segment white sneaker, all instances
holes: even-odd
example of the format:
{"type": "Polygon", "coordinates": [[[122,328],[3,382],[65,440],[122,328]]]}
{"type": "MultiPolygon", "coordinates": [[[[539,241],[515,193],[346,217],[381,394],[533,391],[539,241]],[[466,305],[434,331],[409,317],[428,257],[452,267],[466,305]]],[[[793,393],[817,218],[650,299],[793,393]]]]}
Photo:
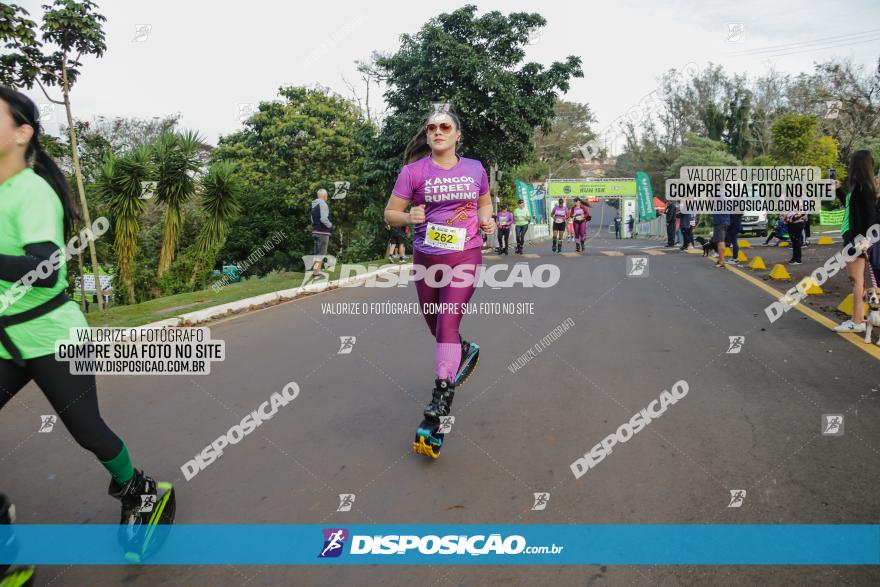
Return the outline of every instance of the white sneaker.
{"type": "Polygon", "coordinates": [[[866,329],[865,323],[855,323],[851,320],[846,320],[834,329],[835,332],[846,333],[864,333],[866,329]]]}

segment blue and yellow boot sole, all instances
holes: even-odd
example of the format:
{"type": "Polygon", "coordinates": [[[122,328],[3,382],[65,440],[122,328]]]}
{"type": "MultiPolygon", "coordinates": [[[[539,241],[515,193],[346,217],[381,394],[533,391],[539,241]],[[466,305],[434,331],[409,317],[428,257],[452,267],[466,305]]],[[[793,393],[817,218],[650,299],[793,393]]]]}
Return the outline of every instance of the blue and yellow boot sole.
{"type": "Polygon", "coordinates": [[[443,445],[443,434],[437,434],[436,431],[439,422],[432,422],[427,420],[423,420],[416,432],[412,447],[415,453],[435,459],[439,458],[441,449],[443,445]]]}
{"type": "MultiPolygon", "coordinates": [[[[424,420],[417,429],[413,445],[413,451],[418,454],[435,459],[439,458],[445,434],[437,434],[436,430],[439,422],[424,420]]],[[[463,384],[473,372],[479,360],[480,347],[476,343],[470,342],[470,350],[454,380],[454,384],[457,388],[463,384]]]]}
{"type": "Polygon", "coordinates": [[[160,529],[157,533],[157,527],[161,525],[169,525],[173,523],[176,511],[176,502],[173,484],[167,482],[157,482],[157,491],[160,496],[155,505],[151,516],[144,529],[143,540],[136,545],[129,544],[124,556],[129,561],[133,563],[142,563],[160,548],[167,538],[168,529],[160,529]]]}

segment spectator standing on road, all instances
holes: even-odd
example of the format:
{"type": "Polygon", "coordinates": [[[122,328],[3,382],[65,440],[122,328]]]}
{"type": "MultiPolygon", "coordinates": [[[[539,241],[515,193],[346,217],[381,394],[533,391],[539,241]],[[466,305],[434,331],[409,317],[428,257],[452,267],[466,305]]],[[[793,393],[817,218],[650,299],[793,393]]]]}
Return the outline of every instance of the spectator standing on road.
{"type": "Polygon", "coordinates": [[[514,218],[516,242],[516,254],[522,254],[523,251],[525,235],[531,220],[529,212],[526,208],[523,200],[518,200],[517,208],[514,211],[514,218]]]}
{"type": "MultiPolygon", "coordinates": [[[[843,222],[841,228],[844,245],[854,247],[856,236],[865,236],[868,229],[878,222],[877,201],[878,184],[875,175],[875,165],[870,150],[860,150],[852,153],[847,179],[849,185],[843,222]]],[[[845,321],[835,328],[835,332],[847,332],[864,333],[866,326],[864,320],[864,288],[865,258],[863,254],[847,264],[847,273],[853,288],[853,318],[845,321]]],[[[859,246],[859,252],[866,252],[867,246],[859,246]]]]}
{"type": "Polygon", "coordinates": [[[619,211],[614,218],[614,226],[616,240],[621,238],[621,225],[622,223],[619,211]]]}
{"type": "Polygon", "coordinates": [[[666,247],[671,248],[675,246],[675,231],[676,233],[675,225],[677,210],[677,208],[673,202],[667,202],[665,213],[667,236],[667,242],[666,247]]]}
{"type": "Polygon", "coordinates": [[[633,214],[629,214],[626,222],[629,235],[628,238],[634,238],[634,219],[632,215],[633,214]]]}
{"type": "Polygon", "coordinates": [[[730,263],[733,265],[738,265],[739,263],[737,259],[739,253],[738,236],[741,230],[742,224],[742,214],[732,213],[730,216],[730,222],[725,241],[726,245],[731,248],[732,256],[730,263]]]}
{"type": "Polygon", "coordinates": [[[713,214],[713,231],[712,240],[716,243],[718,259],[715,265],[716,268],[726,268],[725,258],[726,242],[726,237],[730,222],[730,214],[713,214]]]}
{"type": "Polygon", "coordinates": [[[497,213],[496,220],[498,231],[499,245],[498,243],[497,253],[500,254],[507,255],[508,253],[510,228],[514,220],[514,216],[508,209],[508,204],[502,204],[501,211],[497,213]]]}
{"type": "Polygon", "coordinates": [[[329,206],[327,202],[328,198],[328,193],[326,189],[320,188],[316,194],[316,199],[312,201],[311,208],[312,234],[313,240],[313,254],[316,258],[313,265],[312,272],[312,277],[326,276],[321,270],[324,258],[327,253],[330,237],[332,233],[333,224],[329,206]]]}
{"type": "Polygon", "coordinates": [[[801,248],[803,240],[804,223],[807,219],[807,214],[802,212],[796,212],[784,215],[784,219],[787,225],[792,245],[792,257],[788,264],[793,265],[800,265],[802,260],[801,256],[802,250],[801,248]]]}
{"type": "Polygon", "coordinates": [[[680,250],[687,250],[693,243],[693,225],[695,222],[695,215],[687,213],[681,213],[680,211],[679,216],[680,227],[683,242],[680,250]]]}

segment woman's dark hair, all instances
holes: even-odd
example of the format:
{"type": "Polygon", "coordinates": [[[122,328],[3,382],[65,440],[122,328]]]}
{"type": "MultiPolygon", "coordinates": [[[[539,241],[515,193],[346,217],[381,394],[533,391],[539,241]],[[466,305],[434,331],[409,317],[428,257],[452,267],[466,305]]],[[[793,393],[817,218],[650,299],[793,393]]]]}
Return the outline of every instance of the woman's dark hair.
{"type": "Polygon", "coordinates": [[[418,133],[410,140],[405,149],[404,154],[404,160],[405,164],[409,164],[423,158],[431,153],[431,149],[427,141],[427,135],[425,126],[433,116],[441,114],[448,114],[455,124],[456,129],[461,130],[462,126],[458,113],[453,104],[449,104],[447,108],[442,111],[436,112],[432,112],[421,126],[418,133]]]}
{"type": "Polygon", "coordinates": [[[854,152],[851,157],[848,172],[848,180],[851,192],[861,189],[865,190],[876,198],[878,187],[875,177],[874,162],[871,152],[863,149],[854,152]]]}
{"type": "Polygon", "coordinates": [[[54,161],[44,150],[39,140],[41,129],[39,121],[39,112],[35,103],[23,94],[5,86],[0,86],[0,99],[8,105],[10,113],[16,125],[20,126],[26,124],[31,126],[34,131],[26,150],[25,155],[26,162],[33,168],[34,172],[45,180],[53,189],[61,201],[64,214],[63,218],[65,237],[71,234],[80,217],[71,193],[67,179],[54,161]]]}

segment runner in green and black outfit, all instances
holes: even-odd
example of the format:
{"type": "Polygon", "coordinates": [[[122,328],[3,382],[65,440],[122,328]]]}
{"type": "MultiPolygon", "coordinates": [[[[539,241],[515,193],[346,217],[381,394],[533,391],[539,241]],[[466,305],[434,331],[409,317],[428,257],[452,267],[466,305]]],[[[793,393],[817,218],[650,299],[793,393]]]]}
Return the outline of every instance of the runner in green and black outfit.
{"type": "Polygon", "coordinates": [[[516,254],[522,254],[525,240],[525,235],[528,229],[531,219],[529,212],[526,208],[523,200],[519,200],[517,207],[513,212],[515,220],[516,254]]]}
{"type": "Polygon", "coordinates": [[[105,423],[99,411],[95,375],[71,375],[68,363],[54,360],[55,340],[68,340],[70,328],[84,328],[88,325],[77,305],[66,297],[66,235],[71,234],[78,216],[66,179],[53,161],[43,150],[38,140],[40,130],[37,107],[29,98],[9,88],[0,86],[0,409],[31,380],[35,381],[77,443],[96,457],[111,475],[109,493],[122,503],[120,539],[132,558],[141,558],[147,551],[154,524],[172,522],[175,508],[173,488],[168,483],[158,483],[133,466],[125,443],[105,423]],[[23,289],[27,291],[20,298],[15,294],[23,289]],[[31,286],[24,285],[36,276],[31,286]]]}

